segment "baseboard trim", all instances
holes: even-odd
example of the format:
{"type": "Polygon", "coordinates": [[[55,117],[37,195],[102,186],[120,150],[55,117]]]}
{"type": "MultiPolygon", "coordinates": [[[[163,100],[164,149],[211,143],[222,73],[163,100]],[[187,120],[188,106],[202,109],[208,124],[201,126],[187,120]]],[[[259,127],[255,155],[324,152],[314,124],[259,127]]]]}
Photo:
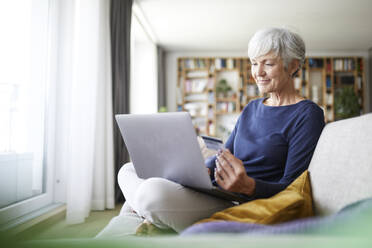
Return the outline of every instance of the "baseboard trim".
{"type": "Polygon", "coordinates": [[[51,219],[61,219],[65,216],[66,212],[66,204],[59,203],[55,203],[33,212],[24,216],[22,216],[5,224],[1,229],[2,230],[14,235],[17,235],[35,226],[51,219]]]}

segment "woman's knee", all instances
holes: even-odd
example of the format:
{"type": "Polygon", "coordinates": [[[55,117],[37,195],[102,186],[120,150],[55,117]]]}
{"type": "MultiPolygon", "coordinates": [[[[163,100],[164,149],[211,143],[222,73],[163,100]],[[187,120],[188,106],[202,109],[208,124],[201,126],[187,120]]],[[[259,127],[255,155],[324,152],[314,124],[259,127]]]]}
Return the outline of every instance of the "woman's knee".
{"type": "Polygon", "coordinates": [[[122,192],[124,193],[125,189],[129,187],[130,188],[131,183],[136,176],[136,173],[132,163],[125,163],[120,169],[117,176],[118,183],[122,192]]]}
{"type": "Polygon", "coordinates": [[[117,176],[117,179],[119,183],[120,184],[128,174],[133,174],[131,173],[135,172],[133,165],[131,162],[127,162],[129,163],[124,164],[120,169],[117,176]]]}
{"type": "Polygon", "coordinates": [[[167,203],[172,200],[174,193],[174,189],[171,189],[178,186],[174,183],[162,178],[149,178],[142,183],[137,190],[135,199],[137,208],[139,212],[145,215],[152,214],[158,211],[162,211],[166,210],[167,203]]]}

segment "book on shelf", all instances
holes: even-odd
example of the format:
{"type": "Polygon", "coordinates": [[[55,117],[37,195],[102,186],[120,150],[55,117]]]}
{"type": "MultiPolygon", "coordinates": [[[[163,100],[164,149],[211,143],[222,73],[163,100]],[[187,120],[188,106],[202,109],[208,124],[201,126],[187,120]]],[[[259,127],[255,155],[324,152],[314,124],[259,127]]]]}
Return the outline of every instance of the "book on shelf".
{"type": "Polygon", "coordinates": [[[363,60],[362,59],[358,59],[357,62],[356,69],[358,73],[361,73],[363,70],[363,60]]]}
{"type": "Polygon", "coordinates": [[[225,68],[226,68],[226,59],[222,58],[221,61],[221,66],[222,68],[220,69],[225,68]]]}
{"type": "Polygon", "coordinates": [[[332,71],[332,66],[331,61],[332,60],[328,59],[326,61],[326,71],[329,75],[332,71]]]}
{"type": "Polygon", "coordinates": [[[335,71],[339,71],[342,70],[343,66],[343,61],[340,59],[335,59],[334,62],[334,69],[335,71]]]}
{"type": "Polygon", "coordinates": [[[205,91],[207,84],[207,79],[193,79],[191,80],[189,79],[185,81],[185,93],[195,92],[196,93],[200,93],[205,91]]]}
{"type": "Polygon", "coordinates": [[[208,119],[212,120],[213,118],[214,120],[214,111],[213,107],[210,106],[208,109],[208,119]]]}
{"type": "Polygon", "coordinates": [[[216,70],[220,70],[222,67],[222,60],[220,58],[216,58],[218,59],[215,59],[215,68],[216,70]]]}
{"type": "Polygon", "coordinates": [[[196,93],[194,94],[186,95],[184,98],[185,101],[188,102],[193,102],[198,101],[205,102],[209,99],[208,98],[207,94],[201,93],[196,93]]]}
{"type": "Polygon", "coordinates": [[[177,86],[176,89],[176,101],[178,105],[181,105],[183,101],[182,96],[182,91],[181,86],[177,86]]]}
{"type": "Polygon", "coordinates": [[[222,58],[216,58],[215,61],[215,68],[216,70],[220,70],[226,68],[226,59],[222,58]]]}
{"type": "Polygon", "coordinates": [[[247,102],[247,97],[244,93],[244,92],[241,91],[239,96],[239,100],[241,104],[245,105],[247,102]]]}
{"type": "Polygon", "coordinates": [[[207,85],[208,89],[213,90],[214,88],[215,82],[214,78],[208,78],[208,82],[207,85]]]}
{"type": "Polygon", "coordinates": [[[329,105],[333,105],[333,95],[330,93],[326,93],[326,104],[329,105]]]}
{"type": "Polygon", "coordinates": [[[205,60],[203,59],[196,59],[196,62],[197,68],[205,68],[206,66],[205,60]]]}
{"type": "Polygon", "coordinates": [[[215,69],[219,70],[220,68],[221,70],[221,59],[217,58],[215,60],[214,66],[215,64],[215,69]]]}
{"type": "Polygon", "coordinates": [[[331,89],[332,87],[332,83],[331,78],[332,77],[328,76],[326,78],[326,87],[327,89],[331,89]]]}
{"type": "Polygon", "coordinates": [[[305,85],[303,85],[301,93],[304,97],[305,96],[307,95],[307,89],[305,85]]]}
{"type": "Polygon", "coordinates": [[[306,69],[304,68],[301,69],[302,80],[305,81],[306,81],[306,69]]]}
{"type": "Polygon", "coordinates": [[[215,135],[216,131],[216,127],[215,122],[214,124],[211,120],[208,125],[209,136],[210,135],[215,135]]]}
{"type": "Polygon", "coordinates": [[[363,77],[359,76],[357,78],[357,86],[359,90],[362,89],[363,85],[362,87],[362,78],[363,77]]]}
{"type": "Polygon", "coordinates": [[[240,76],[239,79],[239,87],[241,90],[244,86],[244,80],[243,76],[240,76]]]}
{"type": "Polygon", "coordinates": [[[205,59],[187,59],[183,61],[185,62],[185,68],[188,69],[204,69],[206,68],[206,64],[205,59]]]}
{"type": "Polygon", "coordinates": [[[333,112],[332,111],[328,111],[326,112],[327,116],[327,120],[329,121],[333,121],[333,112]]]}
{"type": "Polygon", "coordinates": [[[204,103],[187,103],[185,104],[184,105],[184,109],[188,112],[189,112],[192,117],[199,116],[206,116],[207,114],[207,105],[204,103]]]}
{"type": "Polygon", "coordinates": [[[232,58],[228,58],[230,59],[227,59],[226,64],[228,69],[234,69],[235,68],[235,64],[233,59],[232,58]]]}
{"type": "Polygon", "coordinates": [[[346,59],[335,59],[334,62],[334,67],[335,71],[350,71],[355,69],[355,66],[354,59],[346,58],[348,59],[344,58],[346,59]]]}
{"type": "Polygon", "coordinates": [[[322,68],[323,66],[323,59],[311,58],[308,59],[309,67],[312,68],[322,68]]]}
{"type": "Polygon", "coordinates": [[[216,68],[215,63],[210,63],[210,65],[209,69],[210,73],[214,73],[214,72],[216,68]]]}
{"type": "Polygon", "coordinates": [[[245,71],[244,65],[245,65],[244,59],[243,59],[241,60],[240,61],[240,65],[239,69],[241,72],[245,71]]]}
{"type": "Polygon", "coordinates": [[[186,73],[186,77],[190,79],[195,78],[203,78],[203,77],[207,78],[208,76],[208,72],[205,70],[197,70],[193,71],[189,71],[186,73]]]}
{"type": "Polygon", "coordinates": [[[188,59],[184,60],[185,65],[184,63],[184,65],[186,69],[195,69],[195,64],[193,59],[188,59]]]}
{"type": "Polygon", "coordinates": [[[208,92],[208,103],[213,104],[215,101],[215,93],[213,91],[209,91],[211,92],[208,92]]]}
{"type": "Polygon", "coordinates": [[[236,103],[234,102],[219,102],[218,104],[217,102],[216,108],[219,113],[232,113],[236,111],[236,103]]]}

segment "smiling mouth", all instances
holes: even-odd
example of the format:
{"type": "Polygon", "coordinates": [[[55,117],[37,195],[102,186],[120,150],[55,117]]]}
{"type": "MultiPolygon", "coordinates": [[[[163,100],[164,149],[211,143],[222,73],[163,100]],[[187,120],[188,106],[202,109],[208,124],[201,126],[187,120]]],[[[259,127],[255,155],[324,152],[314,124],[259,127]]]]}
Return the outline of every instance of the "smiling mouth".
{"type": "Polygon", "coordinates": [[[257,79],[258,83],[265,84],[270,82],[272,80],[268,79],[264,80],[259,79],[258,81],[257,79]]]}

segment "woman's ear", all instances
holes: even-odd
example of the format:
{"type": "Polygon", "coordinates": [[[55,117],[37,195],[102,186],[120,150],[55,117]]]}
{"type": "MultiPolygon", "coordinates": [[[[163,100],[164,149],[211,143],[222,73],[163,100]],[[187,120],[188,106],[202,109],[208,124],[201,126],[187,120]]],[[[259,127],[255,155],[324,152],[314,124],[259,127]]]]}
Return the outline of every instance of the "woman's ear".
{"type": "Polygon", "coordinates": [[[292,78],[295,77],[295,76],[300,69],[300,64],[299,60],[295,59],[293,59],[290,64],[289,68],[289,72],[292,78]]]}

